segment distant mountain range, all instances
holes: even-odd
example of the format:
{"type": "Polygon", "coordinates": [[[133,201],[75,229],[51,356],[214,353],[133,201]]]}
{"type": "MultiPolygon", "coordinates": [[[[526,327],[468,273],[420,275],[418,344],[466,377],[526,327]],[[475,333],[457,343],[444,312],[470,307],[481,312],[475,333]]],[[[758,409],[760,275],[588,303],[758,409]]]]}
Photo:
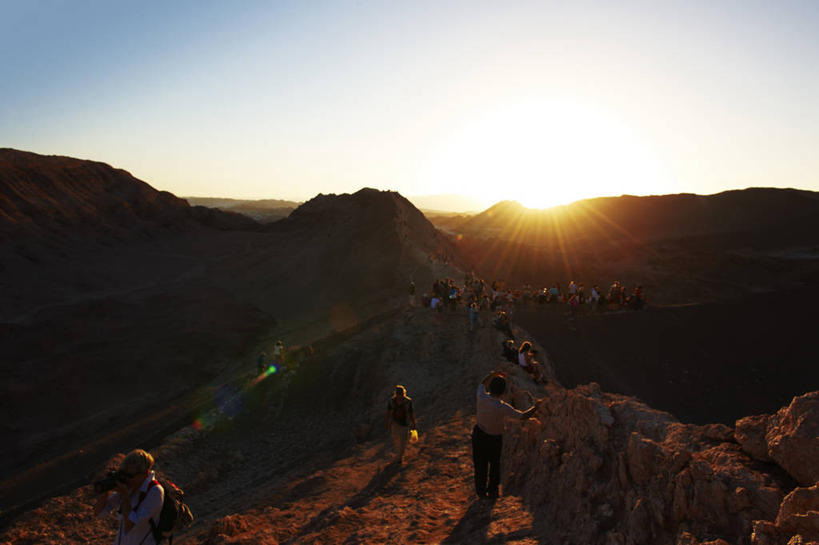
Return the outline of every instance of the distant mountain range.
{"type": "Polygon", "coordinates": [[[706,196],[688,194],[642,197],[628,196],[593,199],[545,210],[529,210],[515,202],[503,201],[474,216],[431,219],[457,237],[461,253],[483,277],[504,279],[513,284],[551,285],[554,281],[565,285],[571,280],[592,284],[608,285],[614,280],[647,286],[657,302],[677,303],[695,300],[718,300],[774,289],[802,287],[819,278],[815,259],[803,259],[808,256],[819,257],[819,193],[789,189],[752,188],[706,196]]]}
{"type": "MultiPolygon", "coordinates": [[[[261,199],[255,200],[212,197],[183,197],[192,205],[202,206],[241,213],[263,223],[269,223],[286,217],[296,208],[302,204],[301,202],[275,199],[261,199]]],[[[486,207],[483,203],[475,199],[458,195],[444,194],[408,197],[407,200],[429,217],[456,215],[469,215],[476,214],[486,207]]]]}
{"type": "Polygon", "coordinates": [[[293,201],[273,199],[250,200],[223,198],[201,197],[184,197],[191,205],[207,207],[244,214],[259,222],[270,223],[286,217],[302,203],[293,201]]]}

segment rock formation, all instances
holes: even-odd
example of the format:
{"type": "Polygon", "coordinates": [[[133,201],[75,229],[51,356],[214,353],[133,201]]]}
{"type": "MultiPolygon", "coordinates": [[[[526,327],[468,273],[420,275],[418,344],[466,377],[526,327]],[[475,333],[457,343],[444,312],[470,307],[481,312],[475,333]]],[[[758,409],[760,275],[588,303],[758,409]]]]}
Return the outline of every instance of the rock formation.
{"type": "MultiPolygon", "coordinates": [[[[758,440],[748,433],[750,418],[737,422],[736,431],[724,425],[697,426],[680,424],[671,415],[653,410],[634,399],[603,393],[595,383],[569,390],[554,387],[547,390],[539,424],[529,424],[504,444],[505,466],[515,468],[504,483],[505,491],[522,495],[527,503],[547,517],[553,530],[548,537],[559,543],[654,544],[712,543],[716,539],[738,544],[789,543],[798,533],[805,542],[818,538],[815,532],[817,488],[796,488],[788,473],[795,471],[804,480],[819,468],[815,451],[819,444],[815,426],[819,419],[815,404],[819,391],[801,396],[767,420],[783,424],[771,424],[767,435],[777,464],[759,462],[758,440]],[[757,454],[750,456],[746,443],[757,454]]],[[[532,394],[515,387],[515,396],[525,398],[532,394]]]]}

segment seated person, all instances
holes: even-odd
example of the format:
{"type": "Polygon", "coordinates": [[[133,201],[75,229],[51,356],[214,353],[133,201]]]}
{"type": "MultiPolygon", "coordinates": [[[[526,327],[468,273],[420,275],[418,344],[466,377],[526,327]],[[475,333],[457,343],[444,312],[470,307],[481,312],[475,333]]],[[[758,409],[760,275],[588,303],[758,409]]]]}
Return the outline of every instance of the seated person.
{"type": "Polygon", "coordinates": [[[541,366],[535,359],[536,351],[532,349],[532,345],[529,341],[525,341],[521,345],[518,352],[518,363],[525,371],[531,375],[536,382],[544,381],[543,372],[541,366]]]}
{"type": "Polygon", "coordinates": [[[514,345],[514,340],[508,338],[503,344],[503,355],[506,359],[512,363],[518,363],[518,353],[514,345]]]}

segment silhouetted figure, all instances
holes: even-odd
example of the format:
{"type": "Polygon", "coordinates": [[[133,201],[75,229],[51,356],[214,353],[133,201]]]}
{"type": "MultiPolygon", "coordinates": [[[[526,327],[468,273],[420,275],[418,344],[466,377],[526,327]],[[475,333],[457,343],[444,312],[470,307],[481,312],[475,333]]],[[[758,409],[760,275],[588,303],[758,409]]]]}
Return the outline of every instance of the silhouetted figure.
{"type": "Polygon", "coordinates": [[[508,339],[502,344],[503,355],[506,360],[514,364],[518,364],[518,352],[514,345],[514,339],[508,339]]]}

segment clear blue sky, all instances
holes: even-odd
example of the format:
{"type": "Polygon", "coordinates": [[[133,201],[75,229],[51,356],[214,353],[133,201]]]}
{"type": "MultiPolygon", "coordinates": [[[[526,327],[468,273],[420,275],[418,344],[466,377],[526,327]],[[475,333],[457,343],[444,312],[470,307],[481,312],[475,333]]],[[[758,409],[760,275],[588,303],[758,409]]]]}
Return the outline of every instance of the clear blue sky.
{"type": "Polygon", "coordinates": [[[508,197],[538,207],[592,196],[684,192],[707,193],[752,186],[819,188],[819,2],[694,1],[676,2],[350,2],[70,1],[0,0],[0,146],[98,160],[126,169],[155,187],[183,196],[308,199],[318,193],[351,192],[365,186],[397,190],[406,195],[463,193],[489,203],[508,197]]]}

